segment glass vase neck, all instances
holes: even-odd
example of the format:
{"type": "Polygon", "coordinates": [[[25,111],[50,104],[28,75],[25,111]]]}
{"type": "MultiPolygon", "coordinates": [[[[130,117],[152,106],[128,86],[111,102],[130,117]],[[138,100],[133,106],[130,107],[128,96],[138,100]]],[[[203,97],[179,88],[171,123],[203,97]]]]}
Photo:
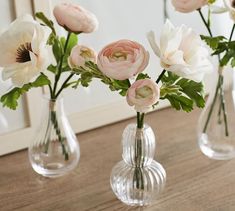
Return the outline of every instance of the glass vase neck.
{"type": "Polygon", "coordinates": [[[124,161],[128,164],[137,167],[141,167],[149,165],[152,161],[154,157],[155,151],[155,138],[154,134],[152,130],[148,125],[144,124],[142,128],[138,128],[136,124],[129,124],[125,129],[123,134],[123,138],[122,142],[123,146],[123,152],[122,156],[124,161]]]}

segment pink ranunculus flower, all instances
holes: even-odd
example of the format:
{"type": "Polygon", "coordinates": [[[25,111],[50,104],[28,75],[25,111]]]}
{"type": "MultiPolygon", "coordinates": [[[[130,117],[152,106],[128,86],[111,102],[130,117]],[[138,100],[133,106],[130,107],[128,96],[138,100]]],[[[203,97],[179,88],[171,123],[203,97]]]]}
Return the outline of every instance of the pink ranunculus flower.
{"type": "Polygon", "coordinates": [[[160,95],[160,89],[159,87],[153,80],[149,79],[142,79],[135,82],[134,82],[128,90],[126,98],[129,105],[131,106],[135,106],[136,111],[139,112],[143,113],[147,112],[151,110],[153,105],[157,103],[159,99],[160,95]]]}
{"type": "Polygon", "coordinates": [[[70,68],[79,67],[79,66],[84,67],[86,62],[91,61],[95,63],[96,63],[96,54],[94,50],[85,46],[81,45],[75,45],[71,51],[70,56],[68,58],[68,63],[70,67],[70,68]]]}
{"type": "Polygon", "coordinates": [[[56,19],[59,25],[63,26],[66,30],[76,33],[82,33],[80,32],[86,33],[90,33],[94,31],[98,28],[98,21],[95,15],[78,5],[74,5],[69,3],[61,3],[54,8],[53,12],[56,19]]]}
{"type": "Polygon", "coordinates": [[[149,62],[149,54],[142,45],[136,42],[128,40],[120,40],[112,43],[103,48],[99,54],[98,55],[98,59],[97,63],[100,70],[107,76],[111,78],[119,80],[123,80],[131,78],[141,72],[145,69],[149,62]]]}
{"type": "Polygon", "coordinates": [[[183,13],[187,13],[191,12],[200,8],[208,3],[208,0],[172,0],[172,3],[176,10],[183,13]]]}

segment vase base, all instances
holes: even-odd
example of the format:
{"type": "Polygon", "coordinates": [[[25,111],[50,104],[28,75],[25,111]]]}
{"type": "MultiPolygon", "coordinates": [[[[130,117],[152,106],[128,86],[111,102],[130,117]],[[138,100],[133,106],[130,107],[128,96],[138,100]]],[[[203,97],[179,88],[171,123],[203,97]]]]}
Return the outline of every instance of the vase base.
{"type": "Polygon", "coordinates": [[[210,159],[221,160],[229,160],[235,157],[235,146],[228,143],[222,143],[224,144],[219,143],[211,144],[211,141],[209,141],[206,134],[202,134],[199,140],[199,146],[203,154],[210,158],[210,159]]]}
{"type": "Polygon", "coordinates": [[[69,168],[71,169],[66,168],[62,168],[64,167],[62,164],[58,163],[51,163],[46,166],[46,168],[44,167],[42,167],[38,165],[33,164],[32,166],[35,172],[45,177],[52,178],[62,177],[63,176],[68,173],[75,168],[69,168]]]}
{"type": "Polygon", "coordinates": [[[166,173],[164,169],[161,164],[153,160],[149,166],[138,168],[138,174],[144,181],[144,187],[137,187],[137,182],[135,178],[136,168],[132,166],[128,165],[123,161],[121,161],[113,167],[111,175],[110,180],[111,187],[114,193],[120,201],[127,205],[132,206],[145,206],[149,205],[155,201],[160,193],[163,191],[166,181],[166,173]]]}

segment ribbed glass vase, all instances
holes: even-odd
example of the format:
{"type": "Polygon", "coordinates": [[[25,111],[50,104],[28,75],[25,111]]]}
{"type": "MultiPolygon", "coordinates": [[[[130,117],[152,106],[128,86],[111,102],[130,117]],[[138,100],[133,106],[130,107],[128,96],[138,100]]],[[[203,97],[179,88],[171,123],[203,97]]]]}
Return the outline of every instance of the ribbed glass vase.
{"type": "Polygon", "coordinates": [[[162,165],[157,162],[153,159],[155,154],[155,138],[154,134],[152,130],[148,125],[144,125],[142,129],[137,128],[136,124],[129,124],[125,129],[123,133],[122,141],[123,149],[123,155],[122,153],[123,160],[118,163],[113,167],[110,179],[111,186],[113,191],[119,200],[128,205],[135,206],[143,206],[151,204],[155,200],[156,200],[159,193],[163,190],[166,180],[166,173],[162,165]]]}
{"type": "Polygon", "coordinates": [[[76,137],[69,123],[66,115],[64,111],[63,101],[62,97],[56,101],[45,98],[43,99],[44,107],[44,111],[41,118],[41,122],[33,140],[32,141],[28,151],[30,161],[33,168],[37,173],[42,175],[46,177],[58,177],[63,175],[69,172],[74,169],[77,165],[79,161],[80,155],[80,151],[78,142],[76,137]]]}

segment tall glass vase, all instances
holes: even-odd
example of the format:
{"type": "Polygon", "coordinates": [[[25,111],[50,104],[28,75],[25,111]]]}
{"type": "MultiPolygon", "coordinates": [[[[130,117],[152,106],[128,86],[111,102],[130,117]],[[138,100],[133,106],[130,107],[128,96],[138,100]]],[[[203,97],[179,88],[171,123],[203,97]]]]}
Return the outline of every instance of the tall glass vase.
{"type": "Polygon", "coordinates": [[[122,153],[123,160],[118,163],[113,167],[110,179],[111,186],[113,191],[119,200],[128,205],[135,206],[143,206],[151,204],[162,190],[164,187],[166,179],[166,173],[162,165],[157,162],[153,160],[155,153],[155,138],[154,134],[152,130],[148,125],[144,125],[142,129],[137,128],[136,124],[129,124],[125,129],[123,133],[122,141],[123,149],[123,155],[122,153]]]}
{"type": "Polygon", "coordinates": [[[63,175],[74,169],[77,165],[79,161],[80,155],[80,151],[78,142],[76,137],[69,123],[66,115],[64,111],[63,101],[62,97],[56,101],[45,98],[43,99],[44,109],[41,119],[41,122],[34,138],[32,141],[28,151],[29,159],[34,170],[38,173],[46,177],[58,177],[63,175]]]}
{"type": "MultiPolygon", "coordinates": [[[[198,124],[198,141],[201,151],[207,156],[212,159],[221,160],[226,160],[235,157],[235,96],[234,71],[228,78],[224,79],[223,73],[221,72],[216,79],[214,85],[213,90],[210,94],[206,106],[200,116],[198,124]],[[231,79],[231,75],[233,79],[229,84],[225,84],[225,81],[231,79]]],[[[223,71],[232,71],[227,69],[223,71]]]]}

